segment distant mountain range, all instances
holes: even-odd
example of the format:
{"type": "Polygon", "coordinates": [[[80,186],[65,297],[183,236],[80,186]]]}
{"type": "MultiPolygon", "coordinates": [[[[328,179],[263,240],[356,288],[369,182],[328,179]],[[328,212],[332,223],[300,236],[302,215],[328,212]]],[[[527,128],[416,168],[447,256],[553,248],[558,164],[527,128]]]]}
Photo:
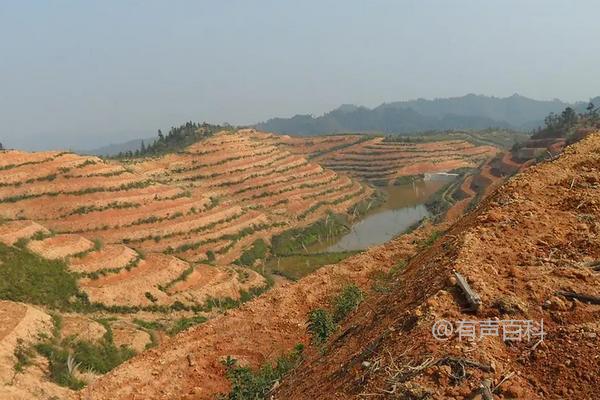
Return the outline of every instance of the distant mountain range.
{"type": "MultiPolygon", "coordinates": [[[[479,130],[489,128],[501,128],[527,132],[543,124],[544,118],[551,112],[557,113],[570,106],[582,113],[590,101],[568,103],[557,99],[550,101],[534,100],[517,94],[504,98],[470,94],[460,97],[428,100],[424,99],[386,103],[372,109],[345,103],[336,109],[318,117],[307,115],[296,115],[290,118],[276,118],[254,125],[257,129],[284,134],[311,135],[358,132],[389,133],[409,134],[430,131],[459,130],[479,130]]],[[[154,138],[138,139],[83,151],[79,153],[107,156],[115,155],[121,152],[140,150],[142,139],[147,146],[158,139],[154,138]]],[[[600,105],[600,96],[590,100],[597,106],[600,105]]]]}
{"type": "MultiPolygon", "coordinates": [[[[469,94],[461,97],[429,100],[423,99],[385,103],[373,109],[349,104],[345,104],[319,117],[308,115],[296,115],[290,118],[274,118],[256,125],[257,129],[273,132],[291,134],[314,135],[345,132],[370,132],[407,134],[426,131],[442,130],[500,128],[529,131],[541,125],[545,117],[552,112],[560,112],[570,105],[580,111],[584,110],[589,101],[567,103],[557,99],[550,101],[540,101],[518,95],[502,98],[469,94]]],[[[596,97],[593,101],[596,105],[600,105],[600,97],[596,97]]]]}

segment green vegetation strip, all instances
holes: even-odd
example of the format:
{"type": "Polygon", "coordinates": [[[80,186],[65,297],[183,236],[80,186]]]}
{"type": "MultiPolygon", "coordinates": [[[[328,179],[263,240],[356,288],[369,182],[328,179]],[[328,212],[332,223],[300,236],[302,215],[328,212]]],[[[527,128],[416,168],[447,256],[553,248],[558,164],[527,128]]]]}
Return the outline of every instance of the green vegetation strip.
{"type": "Polygon", "coordinates": [[[283,256],[297,254],[303,251],[306,252],[306,247],[321,241],[330,239],[348,231],[349,230],[347,222],[344,216],[328,213],[326,217],[304,228],[291,229],[273,237],[271,241],[272,243],[272,251],[275,256],[283,256]]]}
{"type": "Polygon", "coordinates": [[[131,182],[114,187],[87,187],[89,188],[73,191],[62,191],[27,194],[28,193],[10,196],[0,199],[0,203],[14,203],[23,200],[42,197],[44,196],[55,197],[59,195],[78,195],[76,196],[100,192],[112,192],[125,191],[130,189],[143,188],[153,185],[153,181],[148,180],[144,181],[131,182]]]}
{"type": "Polygon", "coordinates": [[[273,256],[268,258],[265,263],[265,269],[270,272],[284,277],[291,280],[295,281],[313,272],[324,265],[335,264],[343,260],[348,257],[358,253],[358,251],[347,251],[345,252],[331,252],[287,255],[285,256],[273,256]]]}

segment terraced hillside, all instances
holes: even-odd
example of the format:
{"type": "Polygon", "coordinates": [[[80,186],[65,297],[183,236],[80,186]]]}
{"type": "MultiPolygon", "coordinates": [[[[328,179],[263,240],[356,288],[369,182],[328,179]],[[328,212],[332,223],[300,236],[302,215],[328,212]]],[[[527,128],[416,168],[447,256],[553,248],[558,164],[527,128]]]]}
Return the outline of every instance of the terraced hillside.
{"type": "Polygon", "coordinates": [[[145,178],[167,185],[183,187],[194,197],[202,195],[208,200],[207,211],[193,218],[186,216],[161,223],[168,226],[177,226],[173,221],[184,220],[186,225],[168,232],[156,240],[152,231],[128,236],[129,240],[151,251],[163,251],[191,261],[197,261],[209,250],[213,251],[221,263],[229,263],[239,257],[241,250],[259,238],[267,239],[274,234],[298,226],[304,226],[322,218],[330,211],[343,213],[354,204],[369,197],[373,191],[367,186],[307,160],[302,155],[296,155],[277,146],[277,136],[248,130],[235,134],[222,134],[188,147],[185,152],[165,156],[161,158],[133,162],[128,166],[145,178]],[[240,238],[232,237],[237,232],[245,233],[240,238]],[[195,223],[194,219],[202,219],[204,223],[195,223]],[[215,224],[209,229],[203,229],[209,224],[215,224]]]}
{"type": "Polygon", "coordinates": [[[360,183],[277,147],[273,136],[248,130],[237,133],[224,132],[190,146],[180,153],[119,163],[64,152],[28,153],[6,150],[0,158],[0,217],[10,221],[0,228],[8,245],[32,238],[27,244],[28,250],[48,259],[68,259],[71,269],[81,275],[80,284],[92,301],[108,305],[135,305],[170,304],[174,302],[194,299],[197,303],[218,294],[235,297],[236,290],[263,285],[264,280],[253,271],[245,271],[242,278],[229,266],[258,239],[268,242],[273,235],[289,229],[308,225],[324,217],[330,212],[345,213],[349,208],[372,194],[372,189],[360,183]],[[208,268],[207,263],[223,267],[208,268]]]}
{"type": "Polygon", "coordinates": [[[10,339],[0,375],[7,378],[0,384],[0,397],[15,398],[68,398],[77,389],[131,356],[159,343],[167,336],[207,320],[222,311],[236,306],[269,288],[273,282],[252,268],[253,257],[243,257],[250,251],[267,248],[273,236],[289,230],[306,227],[335,213],[343,214],[372,195],[373,189],[345,175],[332,171],[280,147],[276,136],[248,130],[237,132],[225,131],[206,138],[178,152],[162,156],[111,161],[65,152],[40,152],[0,151],[0,298],[13,301],[0,304],[0,318],[18,325],[11,309],[34,313],[40,321],[34,330],[23,332],[7,324],[6,333],[10,339]]]}
{"type": "Polygon", "coordinates": [[[235,390],[228,398],[323,399],[377,398],[392,399],[483,399],[482,382],[491,388],[487,398],[524,399],[599,398],[598,353],[598,283],[599,235],[600,135],[594,135],[568,148],[560,158],[533,167],[496,187],[483,203],[457,222],[428,225],[331,266],[327,266],[293,284],[282,286],[234,311],[188,331],[153,351],[140,355],[86,389],[82,399],[173,399],[214,399],[216,394],[235,390]],[[543,319],[546,336],[541,343],[537,337],[504,340],[501,331],[483,333],[483,321],[537,322],[543,319]],[[432,324],[442,319],[455,323],[479,321],[481,332],[473,341],[457,333],[442,341],[432,336],[432,324]],[[331,301],[348,281],[357,285],[365,296],[362,304],[350,303],[349,318],[335,323],[325,317],[348,303],[331,301]],[[479,310],[469,309],[463,292],[456,283],[454,271],[459,271],[482,299],[479,310]],[[300,359],[278,358],[296,350],[298,341],[306,346],[300,359]],[[323,319],[312,318],[318,310],[323,319]],[[292,371],[281,380],[284,371],[292,371]]]}
{"type": "Polygon", "coordinates": [[[427,140],[390,138],[354,135],[335,135],[316,138],[282,137],[282,145],[299,154],[305,154],[313,160],[338,172],[346,173],[353,177],[363,179],[373,184],[384,185],[400,182],[408,176],[420,175],[425,173],[446,172],[462,168],[473,168],[495,155],[499,150],[494,141],[484,142],[482,138],[472,139],[443,140],[432,138],[427,140]]]}

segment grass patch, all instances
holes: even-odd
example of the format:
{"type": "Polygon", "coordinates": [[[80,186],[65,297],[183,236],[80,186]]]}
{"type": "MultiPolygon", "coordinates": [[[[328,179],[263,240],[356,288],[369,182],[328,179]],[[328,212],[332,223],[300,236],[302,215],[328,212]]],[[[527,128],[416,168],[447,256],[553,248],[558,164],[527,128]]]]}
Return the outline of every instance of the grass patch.
{"type": "Polygon", "coordinates": [[[331,213],[329,213],[326,217],[305,228],[297,228],[286,231],[279,235],[274,236],[271,241],[272,243],[272,253],[277,256],[283,256],[295,254],[303,251],[306,252],[306,247],[323,240],[327,240],[345,233],[349,230],[346,220],[343,216],[331,213]]]}
{"type": "Polygon", "coordinates": [[[374,281],[371,288],[374,292],[385,293],[391,291],[392,280],[396,278],[407,266],[407,261],[402,259],[395,264],[387,273],[380,271],[376,272],[372,279],[374,281]]]}
{"type": "Polygon", "coordinates": [[[31,347],[25,345],[23,339],[19,338],[17,340],[17,344],[14,351],[14,356],[18,359],[14,366],[15,373],[22,373],[26,367],[32,364],[32,358],[36,355],[31,347]]]}
{"type": "Polygon", "coordinates": [[[100,342],[89,342],[69,337],[61,339],[60,335],[61,325],[61,320],[59,316],[53,315],[54,325],[53,336],[44,338],[34,346],[38,353],[47,358],[49,363],[49,378],[58,385],[77,390],[85,386],[86,382],[78,377],[78,372],[89,371],[96,373],[106,373],[133,356],[135,352],[129,347],[116,347],[113,341],[112,331],[106,320],[98,320],[108,329],[100,342]]]}
{"type": "Polygon", "coordinates": [[[135,324],[141,328],[149,330],[162,330],[166,327],[163,324],[155,321],[147,321],[139,319],[134,319],[133,322],[135,324]]]}
{"type": "Polygon", "coordinates": [[[0,274],[0,298],[8,300],[43,305],[53,308],[65,309],[71,306],[71,298],[81,296],[74,275],[68,272],[66,264],[62,261],[53,261],[44,259],[28,251],[0,244],[0,259],[1,263],[0,274]]]}
{"type": "Polygon", "coordinates": [[[266,270],[271,273],[280,275],[295,281],[313,272],[322,266],[337,263],[350,256],[358,253],[360,251],[347,251],[343,252],[330,252],[310,254],[297,254],[285,256],[273,256],[268,258],[265,263],[266,270]]]}
{"type": "Polygon", "coordinates": [[[226,369],[226,374],[231,383],[231,393],[219,396],[218,399],[223,400],[255,400],[266,399],[273,386],[300,363],[304,347],[299,343],[290,354],[279,357],[276,361],[274,365],[266,364],[256,371],[246,367],[239,367],[235,359],[228,357],[224,362],[226,369]]]}
{"type": "Polygon", "coordinates": [[[254,265],[255,261],[259,259],[264,259],[267,253],[268,249],[267,245],[263,239],[258,239],[253,242],[251,247],[243,252],[239,259],[235,261],[235,264],[240,265],[246,266],[250,266],[254,265]]]}
{"type": "Polygon", "coordinates": [[[114,342],[103,339],[100,344],[96,344],[84,341],[80,341],[74,344],[73,348],[75,361],[80,363],[80,368],[101,373],[106,373],[130,358],[135,355],[135,351],[126,347],[116,347],[114,342]]]}

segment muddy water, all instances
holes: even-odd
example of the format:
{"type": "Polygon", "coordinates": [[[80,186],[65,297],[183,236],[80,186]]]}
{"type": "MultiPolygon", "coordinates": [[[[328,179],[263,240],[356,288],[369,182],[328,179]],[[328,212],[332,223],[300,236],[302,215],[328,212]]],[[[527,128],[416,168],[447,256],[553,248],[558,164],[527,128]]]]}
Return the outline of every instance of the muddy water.
{"type": "Polygon", "coordinates": [[[439,178],[434,180],[424,181],[382,188],[386,195],[386,200],[382,205],[371,211],[357,223],[352,226],[350,232],[340,237],[311,246],[307,249],[312,253],[348,251],[362,250],[372,246],[384,243],[404,232],[414,224],[430,214],[424,204],[434,193],[449,182],[448,178],[439,178]]]}

